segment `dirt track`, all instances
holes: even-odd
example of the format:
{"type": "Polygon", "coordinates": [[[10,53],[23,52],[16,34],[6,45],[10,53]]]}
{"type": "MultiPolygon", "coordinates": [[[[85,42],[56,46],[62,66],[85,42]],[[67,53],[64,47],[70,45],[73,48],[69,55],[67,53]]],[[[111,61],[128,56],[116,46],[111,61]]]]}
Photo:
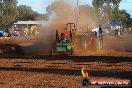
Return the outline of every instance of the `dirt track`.
{"type": "MultiPolygon", "coordinates": [[[[101,50],[76,50],[74,54],[77,56],[44,56],[43,54],[47,47],[43,44],[45,43],[31,42],[27,43],[28,41],[26,40],[22,42],[22,40],[18,41],[19,43],[21,42],[23,43],[18,45],[19,47],[20,45],[25,53],[29,53],[30,55],[15,53],[8,52],[4,54],[2,53],[0,56],[0,88],[83,88],[80,84],[80,80],[83,78],[81,74],[81,68],[83,67],[89,72],[91,80],[92,79],[128,79],[132,80],[132,56],[131,49],[132,51],[131,43],[132,37],[125,35],[126,36],[116,37],[110,36],[104,38],[104,45],[105,49],[101,50]],[[30,52],[36,54],[37,51],[38,55],[31,55],[30,52]],[[27,41],[26,43],[24,42],[27,41]]],[[[106,87],[93,86],[91,87],[88,88],[104,88],[106,87]]],[[[12,41],[10,41],[15,43],[16,39],[12,41]]],[[[7,42],[8,44],[8,40],[7,40],[3,43],[7,42]]],[[[109,87],[112,88],[114,87],[109,87]]]]}
{"type": "MultiPolygon", "coordinates": [[[[20,58],[14,57],[15,58],[11,57],[1,58],[0,61],[0,87],[3,88],[82,88],[81,84],[80,86],[80,81],[82,78],[80,70],[83,66],[90,74],[90,78],[93,79],[132,79],[132,59],[130,58],[123,58],[109,57],[85,57],[65,56],[21,56],[20,58]]],[[[99,88],[101,87],[93,86],[89,88],[99,88]]]]}

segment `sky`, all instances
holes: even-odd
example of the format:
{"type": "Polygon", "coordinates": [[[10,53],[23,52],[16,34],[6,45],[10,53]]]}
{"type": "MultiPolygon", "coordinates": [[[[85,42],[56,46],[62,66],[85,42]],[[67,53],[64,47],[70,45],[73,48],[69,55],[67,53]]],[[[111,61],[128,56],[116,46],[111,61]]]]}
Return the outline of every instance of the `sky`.
{"type": "MultiPolygon", "coordinates": [[[[24,5],[31,6],[33,10],[41,14],[42,14],[46,13],[46,7],[51,4],[54,0],[18,0],[18,7],[20,5],[24,5]]],[[[120,4],[120,9],[125,9],[131,16],[132,18],[132,0],[122,0],[122,2],[120,4]]],[[[92,0],[79,0],[79,4],[82,5],[86,5],[87,4],[92,5],[92,0]]]]}

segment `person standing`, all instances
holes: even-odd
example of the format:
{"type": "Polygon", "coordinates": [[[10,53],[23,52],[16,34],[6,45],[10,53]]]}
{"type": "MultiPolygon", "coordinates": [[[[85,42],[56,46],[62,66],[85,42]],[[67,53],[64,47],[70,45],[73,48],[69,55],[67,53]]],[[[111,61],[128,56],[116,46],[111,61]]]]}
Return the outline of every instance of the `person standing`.
{"type": "Polygon", "coordinates": [[[103,31],[101,25],[99,25],[99,31],[98,29],[99,33],[99,37],[102,37],[103,35],[103,31]]]}
{"type": "Polygon", "coordinates": [[[98,31],[98,46],[99,50],[101,50],[103,46],[103,32],[101,24],[100,24],[98,28],[99,28],[98,31]]]}

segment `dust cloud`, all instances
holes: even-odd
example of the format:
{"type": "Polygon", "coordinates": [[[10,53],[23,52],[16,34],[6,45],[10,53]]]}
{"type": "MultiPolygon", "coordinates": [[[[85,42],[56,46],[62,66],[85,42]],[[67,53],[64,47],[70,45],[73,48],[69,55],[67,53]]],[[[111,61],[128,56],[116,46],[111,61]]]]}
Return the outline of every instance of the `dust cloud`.
{"type": "Polygon", "coordinates": [[[59,33],[64,31],[65,27],[66,29],[66,24],[69,23],[74,23],[76,24],[78,20],[78,30],[84,30],[86,29],[87,31],[87,27],[90,26],[95,25],[95,16],[93,7],[91,7],[87,5],[79,5],[79,21],[78,19],[77,6],[77,0],[54,0],[53,3],[46,8],[47,13],[49,17],[49,20],[44,22],[46,23],[41,27],[40,26],[41,32],[40,31],[41,38],[37,40],[39,42],[39,46],[41,46],[43,50],[41,50],[45,52],[44,53],[48,52],[48,54],[51,50],[53,46],[54,47],[56,39],[56,30],[59,30],[59,33]]]}
{"type": "Polygon", "coordinates": [[[56,37],[56,30],[59,30],[59,33],[64,31],[65,27],[66,29],[66,24],[69,23],[75,23],[76,21],[76,14],[74,8],[76,6],[72,6],[72,2],[71,4],[70,0],[69,1],[63,0],[54,0],[54,2],[46,8],[47,13],[49,17],[49,20],[45,22],[45,23],[41,28],[40,26],[41,31],[40,36],[42,37],[38,40],[37,41],[39,42],[39,46],[42,46],[43,50],[44,55],[45,54],[50,53],[52,48],[55,47],[56,37]]]}

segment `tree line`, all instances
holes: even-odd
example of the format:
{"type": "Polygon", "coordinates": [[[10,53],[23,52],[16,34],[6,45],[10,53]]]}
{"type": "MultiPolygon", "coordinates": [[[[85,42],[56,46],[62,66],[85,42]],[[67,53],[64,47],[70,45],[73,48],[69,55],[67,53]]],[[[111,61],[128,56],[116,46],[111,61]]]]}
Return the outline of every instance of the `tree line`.
{"type": "Polygon", "coordinates": [[[14,24],[12,23],[19,21],[17,20],[25,21],[32,20],[36,20],[36,18],[39,14],[37,12],[33,11],[31,7],[29,6],[23,5],[17,6],[18,1],[16,0],[0,0],[0,26],[4,27],[7,26],[14,24]]]}
{"type": "MultiPolygon", "coordinates": [[[[31,7],[29,6],[23,5],[17,6],[18,0],[0,0],[0,26],[7,26],[13,24],[13,23],[18,21],[19,20],[24,21],[33,20],[40,19],[44,18],[44,19],[48,20],[48,16],[46,15],[44,15],[39,18],[36,18],[41,15],[37,13],[38,12],[33,11],[31,7]]],[[[128,26],[131,24],[130,14],[125,11],[127,10],[121,10],[119,9],[119,5],[122,0],[93,0],[92,3],[93,7],[90,8],[92,8],[96,11],[95,12],[98,24],[99,23],[108,23],[114,18],[118,18],[122,20],[122,22],[128,26]]],[[[89,10],[89,7],[88,8],[89,10]]]]}
{"type": "Polygon", "coordinates": [[[98,23],[108,23],[113,19],[121,19],[123,24],[126,26],[130,26],[132,21],[131,22],[130,14],[125,11],[127,10],[121,10],[120,11],[119,6],[122,0],[93,0],[92,3],[92,4],[95,9],[95,11],[97,15],[97,19],[98,23]]]}

